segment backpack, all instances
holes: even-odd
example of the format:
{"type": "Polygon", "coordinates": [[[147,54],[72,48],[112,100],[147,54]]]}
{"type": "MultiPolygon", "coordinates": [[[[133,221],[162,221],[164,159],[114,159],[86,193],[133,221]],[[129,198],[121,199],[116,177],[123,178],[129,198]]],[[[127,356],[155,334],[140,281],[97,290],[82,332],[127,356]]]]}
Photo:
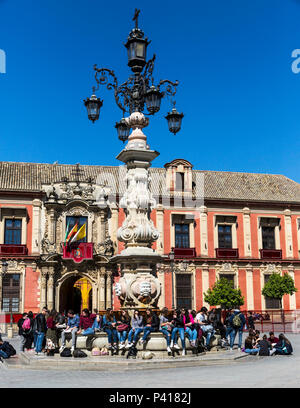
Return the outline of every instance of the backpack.
{"type": "Polygon", "coordinates": [[[15,349],[11,344],[6,341],[4,341],[1,347],[1,348],[8,356],[9,357],[14,356],[16,354],[16,350],[15,349]]]}
{"type": "Polygon", "coordinates": [[[87,357],[87,354],[83,351],[79,349],[75,349],[73,353],[73,357],[80,358],[87,357]]]}
{"type": "Polygon", "coordinates": [[[22,329],[26,331],[29,330],[30,330],[31,326],[31,322],[29,318],[26,318],[23,323],[22,325],[22,329]]]}
{"type": "Polygon", "coordinates": [[[72,357],[72,354],[70,349],[69,348],[65,348],[60,354],[61,357],[72,357]]]}
{"type": "Polygon", "coordinates": [[[240,317],[240,313],[239,313],[234,316],[232,321],[234,329],[235,328],[240,328],[242,324],[242,321],[240,317]]]}

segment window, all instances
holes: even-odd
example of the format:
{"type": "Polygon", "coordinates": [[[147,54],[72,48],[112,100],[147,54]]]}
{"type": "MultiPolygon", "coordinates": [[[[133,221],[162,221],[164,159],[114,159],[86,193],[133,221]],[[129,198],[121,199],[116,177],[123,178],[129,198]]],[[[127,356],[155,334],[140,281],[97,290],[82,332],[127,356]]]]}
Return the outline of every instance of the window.
{"type": "Polygon", "coordinates": [[[175,247],[178,248],[190,248],[189,229],[189,224],[175,224],[175,247]]]}
{"type": "Polygon", "coordinates": [[[266,226],[262,226],[262,241],[263,249],[274,249],[276,248],[275,243],[275,227],[266,226]]]}
{"type": "Polygon", "coordinates": [[[86,236],[80,240],[76,241],[78,243],[83,242],[87,242],[87,237],[88,233],[87,226],[87,217],[73,216],[67,216],[66,219],[66,228],[68,228],[68,233],[70,232],[73,227],[77,224],[78,224],[78,227],[77,232],[85,223],[86,225],[86,236]]]}
{"type": "Polygon", "coordinates": [[[21,243],[22,222],[22,220],[20,219],[6,219],[5,222],[5,238],[4,243],[7,244],[13,244],[20,245],[21,243]]]}
{"type": "Polygon", "coordinates": [[[235,276],[234,274],[230,274],[224,273],[226,274],[219,274],[219,279],[224,278],[228,280],[230,282],[231,282],[233,287],[235,287],[234,280],[235,276]]]}
{"type": "Polygon", "coordinates": [[[179,308],[183,307],[187,309],[191,309],[192,307],[192,299],[191,274],[176,274],[176,304],[177,308],[179,308]]]}
{"type": "Polygon", "coordinates": [[[9,274],[3,276],[2,287],[2,308],[3,312],[12,312],[16,313],[19,312],[19,304],[20,282],[20,274],[9,274]]]}
{"type": "MultiPolygon", "coordinates": [[[[278,299],[265,296],[265,308],[268,309],[279,309],[280,307],[280,300],[278,299]]],[[[268,280],[271,275],[264,275],[264,281],[266,284],[268,280]]]]}
{"type": "Polygon", "coordinates": [[[184,173],[180,172],[176,172],[176,190],[183,191],[184,191],[184,173]]]}
{"type": "Polygon", "coordinates": [[[232,226],[230,225],[220,225],[219,223],[218,228],[218,240],[219,248],[232,248],[232,226]]]}

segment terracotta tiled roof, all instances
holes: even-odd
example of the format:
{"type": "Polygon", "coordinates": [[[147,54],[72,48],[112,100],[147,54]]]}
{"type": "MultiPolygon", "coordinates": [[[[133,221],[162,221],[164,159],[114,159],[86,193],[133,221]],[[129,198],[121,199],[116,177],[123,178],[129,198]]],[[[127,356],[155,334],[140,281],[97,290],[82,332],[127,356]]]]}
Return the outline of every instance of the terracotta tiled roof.
{"type": "MultiPolygon", "coordinates": [[[[255,201],[270,201],[296,203],[300,203],[300,184],[282,175],[213,171],[192,170],[195,191],[198,197],[204,196],[205,199],[221,199],[255,201]]],[[[0,190],[21,191],[42,191],[42,185],[60,181],[64,177],[68,177],[70,181],[75,180],[73,173],[77,165],[37,163],[0,162],[0,190]]],[[[123,194],[125,187],[124,179],[125,171],[124,167],[110,166],[80,165],[82,173],[79,179],[83,181],[90,177],[102,184],[104,183],[111,187],[114,191],[119,190],[123,194]],[[119,178],[119,171],[121,175],[119,178]]],[[[150,172],[152,180],[152,190],[155,195],[162,195],[167,194],[166,183],[166,170],[163,168],[151,168],[150,172]]]]}

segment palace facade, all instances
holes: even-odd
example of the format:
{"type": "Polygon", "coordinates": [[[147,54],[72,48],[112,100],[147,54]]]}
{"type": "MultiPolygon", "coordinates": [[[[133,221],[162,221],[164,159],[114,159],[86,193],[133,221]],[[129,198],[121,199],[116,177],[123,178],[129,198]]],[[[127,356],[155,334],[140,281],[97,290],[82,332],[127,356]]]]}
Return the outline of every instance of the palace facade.
{"type": "MultiPolygon", "coordinates": [[[[177,307],[183,306],[198,309],[205,304],[203,294],[220,277],[225,277],[233,282],[234,286],[240,288],[245,299],[243,310],[262,310],[279,308],[278,300],[262,297],[261,290],[270,275],[275,271],[288,273],[293,277],[296,287],[300,288],[300,185],[282,175],[259,174],[194,170],[192,164],[182,159],[176,159],[161,168],[150,168],[151,190],[157,206],[150,215],[160,235],[153,247],[163,258],[157,266],[157,276],[162,284],[158,306],[177,307]],[[174,261],[169,255],[173,248],[174,261]]],[[[117,239],[117,232],[125,217],[124,210],[119,207],[119,202],[125,190],[126,167],[26,163],[0,162],[0,256],[2,264],[0,275],[0,305],[3,312],[19,313],[31,310],[36,313],[44,306],[62,311],[72,308],[79,312],[84,307],[103,310],[109,307],[120,309],[120,304],[113,288],[120,278],[120,270],[110,259],[125,247],[117,239]],[[86,236],[74,250],[64,245],[66,234],[74,224],[86,225],[86,236]]],[[[300,309],[300,291],[291,296],[284,296],[283,307],[287,310],[300,309]]]]}

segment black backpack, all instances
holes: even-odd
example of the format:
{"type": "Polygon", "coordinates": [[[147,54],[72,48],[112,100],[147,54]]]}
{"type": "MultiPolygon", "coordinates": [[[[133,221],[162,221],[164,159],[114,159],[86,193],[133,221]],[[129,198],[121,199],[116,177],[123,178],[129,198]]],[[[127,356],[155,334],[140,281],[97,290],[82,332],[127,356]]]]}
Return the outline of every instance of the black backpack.
{"type": "Polygon", "coordinates": [[[9,357],[14,356],[16,354],[16,350],[15,349],[11,344],[6,341],[4,341],[1,347],[1,348],[8,356],[9,357]]]}
{"type": "Polygon", "coordinates": [[[78,358],[88,357],[87,356],[87,354],[83,351],[79,349],[75,349],[73,353],[73,357],[78,358]]]}
{"type": "Polygon", "coordinates": [[[61,357],[72,357],[72,354],[70,349],[69,348],[65,348],[60,354],[61,357]]]}

